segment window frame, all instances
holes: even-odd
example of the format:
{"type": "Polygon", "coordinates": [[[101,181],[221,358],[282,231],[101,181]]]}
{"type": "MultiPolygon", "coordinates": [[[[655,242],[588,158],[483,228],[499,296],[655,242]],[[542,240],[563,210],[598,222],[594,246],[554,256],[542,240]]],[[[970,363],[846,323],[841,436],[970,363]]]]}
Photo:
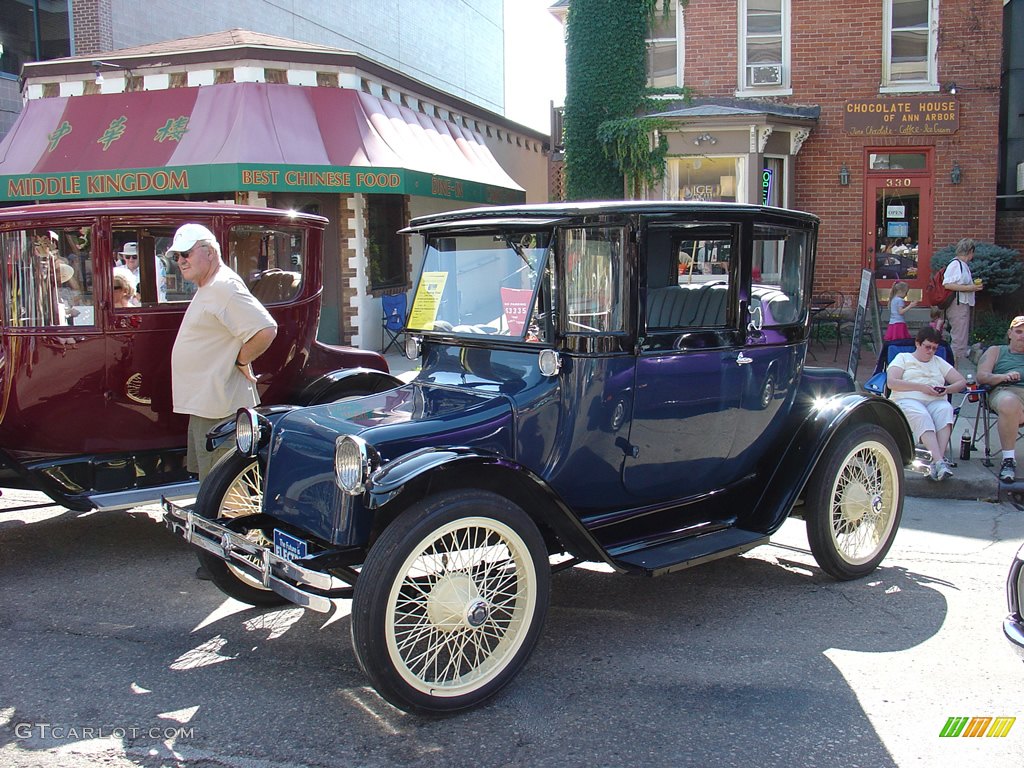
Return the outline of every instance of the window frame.
{"type": "MultiPolygon", "coordinates": [[[[684,17],[684,10],[681,3],[676,0],[671,0],[675,16],[675,37],[649,37],[645,38],[646,60],[646,79],[647,87],[655,88],[674,87],[681,87],[684,83],[685,42],[684,17]],[[675,83],[658,85],[653,82],[651,45],[662,44],[669,42],[675,44],[675,83]]],[[[659,9],[654,13],[662,13],[659,9]]]]}
{"type": "Polygon", "coordinates": [[[886,0],[883,4],[883,31],[880,93],[923,92],[939,92],[937,57],[939,13],[939,0],[926,0],[929,14],[928,31],[927,74],[924,80],[892,80],[892,39],[894,32],[909,28],[893,28],[893,11],[895,0],[886,0]]]}
{"type": "Polygon", "coordinates": [[[780,0],[781,26],[781,82],[777,85],[756,86],[747,84],[747,24],[749,9],[748,0],[738,0],[737,13],[737,28],[738,32],[737,55],[738,66],[737,77],[737,90],[735,95],[740,97],[778,95],[792,95],[791,76],[791,0],[780,0]]]}

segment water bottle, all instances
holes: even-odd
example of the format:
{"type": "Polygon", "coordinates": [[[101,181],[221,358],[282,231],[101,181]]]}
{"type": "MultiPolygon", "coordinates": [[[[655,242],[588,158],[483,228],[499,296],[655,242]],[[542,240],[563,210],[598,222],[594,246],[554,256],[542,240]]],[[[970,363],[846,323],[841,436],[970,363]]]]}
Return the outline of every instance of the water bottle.
{"type": "Polygon", "coordinates": [[[960,443],[960,460],[969,460],[971,452],[971,438],[967,429],[964,430],[960,443]]]}

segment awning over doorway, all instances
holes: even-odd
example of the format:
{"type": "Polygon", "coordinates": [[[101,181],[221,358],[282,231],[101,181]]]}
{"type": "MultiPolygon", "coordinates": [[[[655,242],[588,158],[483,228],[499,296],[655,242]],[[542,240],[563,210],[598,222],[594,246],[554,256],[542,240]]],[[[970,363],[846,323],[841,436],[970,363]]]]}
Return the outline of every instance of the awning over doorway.
{"type": "Polygon", "coordinates": [[[7,136],[0,143],[0,201],[26,201],[246,191],[285,191],[395,193],[488,203],[523,202],[526,193],[495,160],[479,132],[355,90],[260,83],[234,83],[199,87],[30,100],[7,136]]]}

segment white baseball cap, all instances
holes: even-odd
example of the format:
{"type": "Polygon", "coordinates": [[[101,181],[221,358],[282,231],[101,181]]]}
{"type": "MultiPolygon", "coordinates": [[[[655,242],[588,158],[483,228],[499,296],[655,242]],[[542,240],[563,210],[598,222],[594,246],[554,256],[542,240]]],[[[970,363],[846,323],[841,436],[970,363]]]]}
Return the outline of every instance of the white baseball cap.
{"type": "Polygon", "coordinates": [[[172,244],[167,250],[171,252],[185,253],[192,249],[197,242],[202,241],[211,241],[216,242],[216,238],[214,234],[203,225],[192,223],[188,223],[179,227],[174,236],[172,244]]]}
{"type": "Polygon", "coordinates": [[[133,241],[124,244],[123,248],[120,252],[121,255],[128,256],[138,256],[138,243],[133,241]]]}

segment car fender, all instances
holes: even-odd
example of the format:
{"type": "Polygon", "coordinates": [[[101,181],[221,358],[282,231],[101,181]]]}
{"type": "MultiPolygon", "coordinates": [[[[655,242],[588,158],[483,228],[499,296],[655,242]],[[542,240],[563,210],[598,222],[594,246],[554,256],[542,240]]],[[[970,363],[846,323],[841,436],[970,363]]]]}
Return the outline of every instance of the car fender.
{"type": "Polygon", "coordinates": [[[463,447],[428,447],[410,453],[384,465],[371,476],[364,498],[368,509],[380,510],[412,484],[426,486],[436,473],[458,469],[472,471],[473,467],[489,466],[498,467],[515,475],[521,483],[511,482],[495,492],[516,495],[514,486],[521,486],[542,497],[549,504],[526,504],[526,511],[541,526],[551,530],[569,553],[582,559],[605,562],[619,570],[598,542],[542,479],[527,468],[506,457],[463,447]],[[542,507],[545,513],[537,512],[542,507]]]}
{"type": "MultiPolygon", "coordinates": [[[[218,424],[206,434],[206,447],[208,451],[213,451],[226,440],[233,439],[235,432],[236,417],[234,415],[218,424]]],[[[285,414],[300,407],[296,405],[275,405],[271,406],[259,406],[255,409],[260,416],[272,425],[285,414]]]]}
{"type": "Polygon", "coordinates": [[[350,393],[369,394],[388,390],[402,385],[402,381],[391,374],[368,368],[353,368],[333,371],[319,377],[306,385],[295,401],[294,405],[305,406],[326,403],[344,397],[350,393]]]}
{"type": "MultiPolygon", "coordinates": [[[[273,424],[284,414],[299,407],[303,407],[331,402],[352,393],[361,395],[384,391],[400,386],[404,383],[392,375],[368,368],[355,368],[333,371],[318,378],[306,386],[293,404],[257,407],[257,412],[273,424]]],[[[235,427],[235,416],[232,416],[207,433],[207,450],[212,450],[234,435],[235,427]]]]}
{"type": "Polygon", "coordinates": [[[906,418],[897,405],[888,399],[868,394],[844,393],[816,400],[807,416],[797,429],[774,473],[768,480],[756,517],[761,522],[755,527],[769,533],[781,526],[790,510],[802,494],[816,466],[830,444],[848,425],[874,423],[886,429],[895,439],[904,467],[914,459],[914,441],[906,418]]]}

